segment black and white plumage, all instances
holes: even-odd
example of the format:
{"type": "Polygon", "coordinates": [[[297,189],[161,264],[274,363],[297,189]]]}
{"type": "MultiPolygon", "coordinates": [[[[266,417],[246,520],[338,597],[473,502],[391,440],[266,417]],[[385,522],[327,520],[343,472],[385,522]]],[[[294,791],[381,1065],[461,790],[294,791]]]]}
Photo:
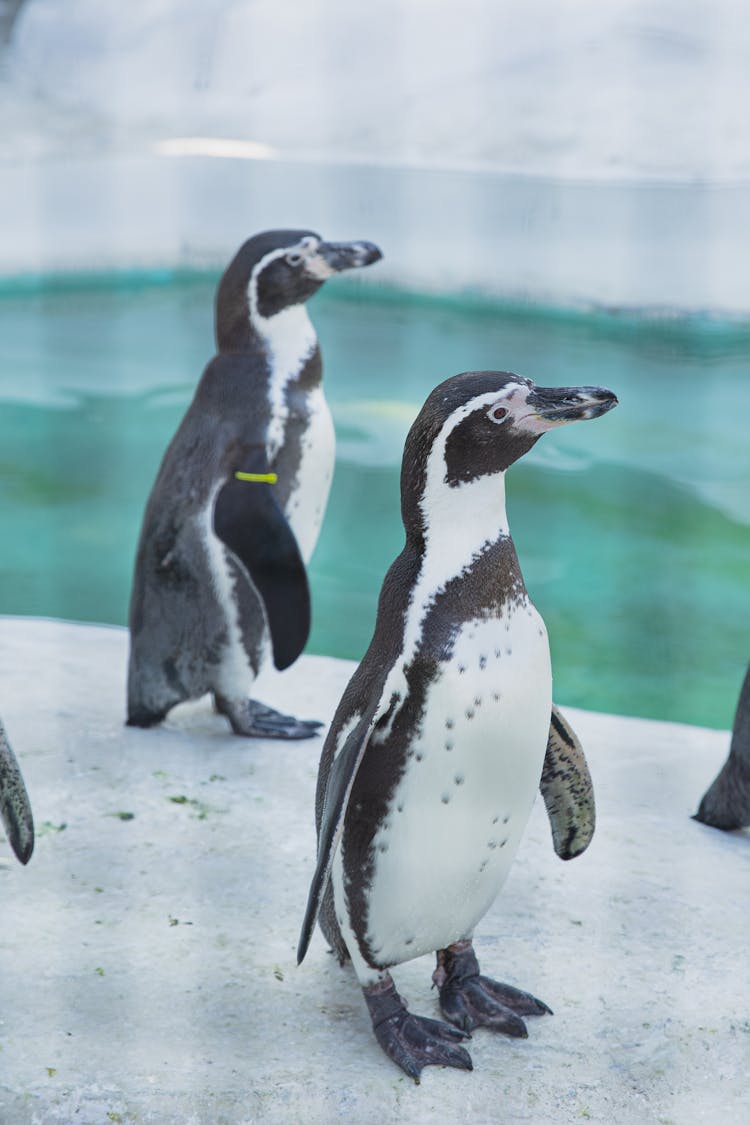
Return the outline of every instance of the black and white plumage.
{"type": "Polygon", "coordinates": [[[473,931],[504,883],[541,783],[558,853],[568,859],[585,849],[593,831],[593,797],[585,759],[575,736],[553,704],[549,648],[545,625],[528,597],[507,523],[504,498],[504,471],[532,447],[543,431],[565,423],[599,416],[617,403],[612,392],[598,388],[543,389],[514,374],[484,371],[461,374],[439,385],[426,401],[406,440],[401,477],[402,513],[407,542],[384,579],[373,640],[341,699],[322,753],[317,794],[318,859],[297,954],[303,959],[316,918],[340,959],[352,961],[368,1005],[377,1038],[388,1054],[413,1078],[430,1062],[471,1068],[470,1058],[459,1042],[470,1028],[481,1023],[513,1035],[526,1035],[522,1016],[549,1010],[534,997],[481,976],[471,945],[473,931]],[[449,1025],[409,1015],[388,972],[389,967],[431,951],[437,952],[436,984],[449,1025]]]}
{"type": "Polygon", "coordinates": [[[323,392],[320,348],[304,304],[328,278],[346,269],[365,266],[381,258],[380,250],[369,242],[330,243],[310,231],[278,230],[261,233],[244,243],[219,281],[216,302],[217,354],[205,370],[191,404],[165,454],[146,507],[136,558],[129,617],[131,643],[128,682],[128,724],[147,727],[159,722],[175,704],[210,692],[238,735],[302,739],[315,733],[320,724],[282,715],[248,698],[250,685],[271,658],[279,671],[289,666],[303,650],[309,632],[310,612],[306,567],[322,523],[334,467],[335,441],[332,420],[323,392]],[[236,472],[266,477],[270,480],[239,480],[236,472]]]}
{"type": "Polygon", "coordinates": [[[32,856],[34,845],[34,824],[31,806],[19,765],[8,739],[2,720],[0,720],[0,819],[14,853],[22,864],[26,864],[32,856]]]}

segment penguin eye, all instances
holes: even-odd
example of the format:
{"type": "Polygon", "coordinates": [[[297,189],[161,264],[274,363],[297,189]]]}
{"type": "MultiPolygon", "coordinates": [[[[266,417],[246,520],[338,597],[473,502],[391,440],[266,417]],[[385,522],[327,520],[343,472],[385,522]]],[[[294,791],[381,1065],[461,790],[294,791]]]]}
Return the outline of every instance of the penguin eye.
{"type": "Polygon", "coordinates": [[[491,420],[496,423],[501,423],[507,416],[509,412],[508,409],[500,405],[495,405],[489,411],[488,415],[491,420]]]}
{"type": "Polygon", "coordinates": [[[295,251],[291,251],[286,254],[285,259],[288,265],[295,267],[301,264],[303,260],[303,255],[299,252],[295,251]]]}

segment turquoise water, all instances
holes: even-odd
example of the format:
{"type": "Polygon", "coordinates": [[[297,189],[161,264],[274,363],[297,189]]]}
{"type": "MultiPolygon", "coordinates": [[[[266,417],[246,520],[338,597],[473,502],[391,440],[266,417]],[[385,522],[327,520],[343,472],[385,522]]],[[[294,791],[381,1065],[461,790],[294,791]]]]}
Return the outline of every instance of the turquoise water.
{"type": "MultiPolygon", "coordinates": [[[[750,325],[699,318],[652,318],[503,305],[479,299],[432,299],[342,280],[328,286],[310,305],[322,344],[327,390],[338,431],[338,463],[327,519],[311,566],[314,624],[308,650],[356,659],[369,641],[382,574],[403,543],[398,504],[398,471],[405,430],[434,384],[463,369],[492,367],[516,370],[542,384],[605,384],[617,392],[621,405],[608,417],[549,433],[508,475],[509,517],[527,585],[551,632],[556,699],[570,706],[729,727],[750,650],[750,378],[750,325]]],[[[0,498],[4,522],[0,563],[0,613],[45,615],[122,624],[126,619],[132,561],[142,510],[162,453],[213,350],[212,307],[215,274],[164,274],[44,279],[0,285],[0,498]]]]}

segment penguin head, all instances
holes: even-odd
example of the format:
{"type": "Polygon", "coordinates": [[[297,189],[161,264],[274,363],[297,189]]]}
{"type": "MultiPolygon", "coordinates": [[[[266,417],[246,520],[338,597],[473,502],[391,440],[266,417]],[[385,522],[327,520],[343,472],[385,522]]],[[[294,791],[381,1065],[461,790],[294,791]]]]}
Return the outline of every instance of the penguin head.
{"type": "Polygon", "coordinates": [[[344,270],[366,266],[380,259],[381,251],[372,243],[361,241],[336,243],[323,241],[315,232],[304,230],[272,230],[256,235],[245,242],[227,268],[219,284],[216,301],[216,327],[217,343],[220,351],[244,350],[250,343],[254,330],[262,333],[263,325],[286,309],[306,302],[327,279],[344,270]]]}
{"type": "Polygon", "coordinates": [[[499,475],[531,449],[541,435],[550,429],[576,421],[599,417],[618,404],[612,391],[597,387],[542,388],[525,378],[509,372],[479,371],[460,374],[440,383],[428,397],[407,437],[402,468],[402,504],[405,525],[423,524],[424,509],[438,502],[440,493],[499,475]]]}

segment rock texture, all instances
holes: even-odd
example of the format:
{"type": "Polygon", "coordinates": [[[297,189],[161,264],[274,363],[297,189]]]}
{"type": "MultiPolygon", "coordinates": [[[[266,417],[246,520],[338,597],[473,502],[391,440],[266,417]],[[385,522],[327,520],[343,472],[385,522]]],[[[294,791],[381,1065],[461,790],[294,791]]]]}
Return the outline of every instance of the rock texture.
{"type": "MultiPolygon", "coordinates": [[[[161,729],[142,733],[122,725],[127,633],[116,629],[7,618],[0,620],[0,705],[26,778],[38,827],[37,849],[27,869],[16,863],[5,840],[0,840],[0,1120],[6,1125],[133,1123],[160,1125],[426,1123],[453,1120],[658,1125],[741,1120],[749,1116],[750,980],[746,951],[750,896],[750,832],[718,833],[689,819],[696,799],[726,756],[729,734],[566,710],[585,746],[597,793],[598,833],[585,856],[565,865],[555,857],[540,798],[509,882],[476,934],[482,968],[545,999],[556,1015],[531,1021],[529,1040],[510,1042],[479,1030],[472,1039],[473,1074],[429,1068],[417,1089],[379,1052],[354,977],[338,968],[317,934],[303,967],[296,969],[294,953],[313,862],[313,791],[320,741],[284,745],[240,740],[205,702],[184,707],[161,729]]],[[[266,700],[310,717],[329,718],[352,665],[305,656],[285,676],[267,684],[266,700]]],[[[417,1013],[436,1015],[430,958],[397,969],[398,985],[417,1013]]]]}

